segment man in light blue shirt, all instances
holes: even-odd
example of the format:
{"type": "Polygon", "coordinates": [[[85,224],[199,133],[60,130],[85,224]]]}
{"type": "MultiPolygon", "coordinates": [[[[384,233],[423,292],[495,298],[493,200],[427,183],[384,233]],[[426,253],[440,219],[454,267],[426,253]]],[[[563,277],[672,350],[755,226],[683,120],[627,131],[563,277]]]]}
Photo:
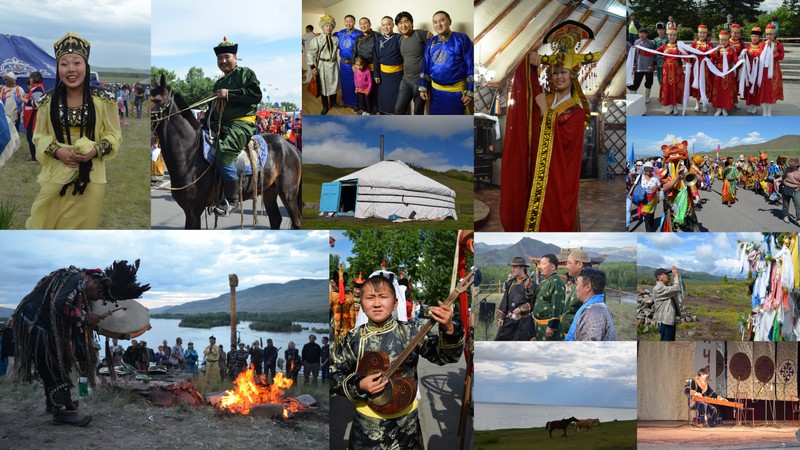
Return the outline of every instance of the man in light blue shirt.
{"type": "Polygon", "coordinates": [[[605,302],[604,292],[606,284],[606,277],[603,271],[586,267],[577,275],[576,294],[583,304],[578,311],[564,341],[616,341],[616,335],[612,316],[605,302]]]}

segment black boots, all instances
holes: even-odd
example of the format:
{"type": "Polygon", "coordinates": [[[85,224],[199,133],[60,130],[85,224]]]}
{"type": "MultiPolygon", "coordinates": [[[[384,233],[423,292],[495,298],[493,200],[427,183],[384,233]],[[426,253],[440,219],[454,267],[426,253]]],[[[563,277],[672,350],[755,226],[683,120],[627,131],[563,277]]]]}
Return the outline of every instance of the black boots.
{"type": "Polygon", "coordinates": [[[214,211],[217,216],[226,216],[239,209],[239,202],[237,186],[238,184],[238,180],[223,180],[224,199],[214,208],[214,211]]]}
{"type": "Polygon", "coordinates": [[[321,98],[323,108],[320,114],[322,115],[326,115],[329,110],[329,105],[328,96],[327,96],[322,95],[321,98]]]}
{"type": "Polygon", "coordinates": [[[86,415],[80,414],[76,411],[58,411],[53,414],[53,424],[58,425],[69,425],[85,427],[91,422],[92,418],[90,415],[86,415]]]}

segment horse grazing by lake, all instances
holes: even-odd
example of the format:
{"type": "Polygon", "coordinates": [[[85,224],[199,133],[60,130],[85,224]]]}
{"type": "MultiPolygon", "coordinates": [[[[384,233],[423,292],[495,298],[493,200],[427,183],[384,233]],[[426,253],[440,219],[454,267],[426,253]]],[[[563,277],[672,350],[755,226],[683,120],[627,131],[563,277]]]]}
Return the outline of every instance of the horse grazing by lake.
{"type": "Polygon", "coordinates": [[[567,428],[569,424],[573,422],[577,422],[579,420],[574,417],[567,419],[558,420],[558,421],[547,422],[545,428],[549,433],[549,434],[552,439],[552,432],[558,429],[562,429],[563,431],[562,437],[566,437],[567,428]]]}
{"type": "Polygon", "coordinates": [[[585,428],[589,432],[594,425],[600,426],[600,422],[599,419],[594,418],[596,419],[590,419],[578,420],[576,423],[576,429],[579,433],[581,430],[581,428],[585,428]]]}
{"type": "MultiPolygon", "coordinates": [[[[164,74],[158,84],[154,79],[150,96],[151,104],[151,125],[160,142],[163,158],[170,175],[172,196],[185,213],[185,229],[200,229],[203,210],[216,204],[216,194],[222,192],[222,182],[215,167],[204,158],[203,135],[200,122],[196,118],[183,98],[166,84],[164,74]]],[[[298,201],[301,179],[302,164],[300,150],[280,136],[269,133],[260,134],[267,143],[267,159],[260,169],[249,175],[240,174],[242,193],[240,200],[242,207],[245,200],[253,200],[260,193],[272,229],[280,228],[282,220],[277,200],[279,196],[291,220],[293,229],[301,229],[302,217],[298,201]]],[[[254,215],[259,210],[254,206],[254,215]]]]}

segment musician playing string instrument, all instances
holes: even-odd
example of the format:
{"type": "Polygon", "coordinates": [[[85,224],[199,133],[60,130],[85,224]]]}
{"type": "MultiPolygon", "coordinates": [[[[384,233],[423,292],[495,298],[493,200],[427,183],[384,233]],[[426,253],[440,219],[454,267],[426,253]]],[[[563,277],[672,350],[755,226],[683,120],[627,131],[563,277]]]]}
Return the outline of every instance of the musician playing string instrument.
{"type": "MultiPolygon", "coordinates": [[[[697,372],[697,376],[688,381],[684,389],[685,395],[692,397],[718,398],[718,396],[708,384],[709,370],[706,368],[702,368],[697,372]]],[[[704,426],[715,427],[717,423],[718,411],[714,405],[697,401],[690,405],[690,409],[696,410],[698,414],[697,421],[697,426],[704,426]]]]}
{"type": "MultiPolygon", "coordinates": [[[[417,409],[418,403],[416,399],[405,409],[393,415],[380,414],[372,409],[367,401],[370,397],[383,392],[389,382],[380,380],[382,373],[366,376],[357,374],[362,355],[368,351],[384,351],[393,362],[419,331],[420,326],[413,322],[399,322],[391,316],[397,305],[396,283],[381,275],[375,275],[366,280],[363,286],[361,306],[369,322],[348,332],[342,343],[335,348],[331,370],[332,392],[346,397],[355,403],[356,409],[349,437],[349,449],[384,448],[391,442],[391,448],[422,449],[423,444],[417,409]]],[[[464,343],[464,334],[461,324],[452,321],[453,310],[439,301],[439,306],[430,306],[431,317],[438,323],[438,333],[428,333],[398,370],[399,375],[417,380],[417,361],[421,356],[438,365],[457,362],[462,352],[464,343]]]]}

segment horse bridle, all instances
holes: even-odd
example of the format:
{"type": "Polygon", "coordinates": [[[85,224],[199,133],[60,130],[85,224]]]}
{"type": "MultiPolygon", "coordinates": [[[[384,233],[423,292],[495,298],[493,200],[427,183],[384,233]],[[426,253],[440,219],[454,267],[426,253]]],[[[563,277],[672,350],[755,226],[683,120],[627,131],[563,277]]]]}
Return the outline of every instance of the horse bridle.
{"type": "Polygon", "coordinates": [[[151,130],[155,130],[160,122],[168,120],[170,117],[181,114],[186,111],[214,100],[217,98],[216,95],[213,95],[190,105],[185,108],[172,113],[167,114],[174,102],[174,94],[170,89],[169,94],[163,104],[156,109],[150,111],[151,119],[151,130]]]}

